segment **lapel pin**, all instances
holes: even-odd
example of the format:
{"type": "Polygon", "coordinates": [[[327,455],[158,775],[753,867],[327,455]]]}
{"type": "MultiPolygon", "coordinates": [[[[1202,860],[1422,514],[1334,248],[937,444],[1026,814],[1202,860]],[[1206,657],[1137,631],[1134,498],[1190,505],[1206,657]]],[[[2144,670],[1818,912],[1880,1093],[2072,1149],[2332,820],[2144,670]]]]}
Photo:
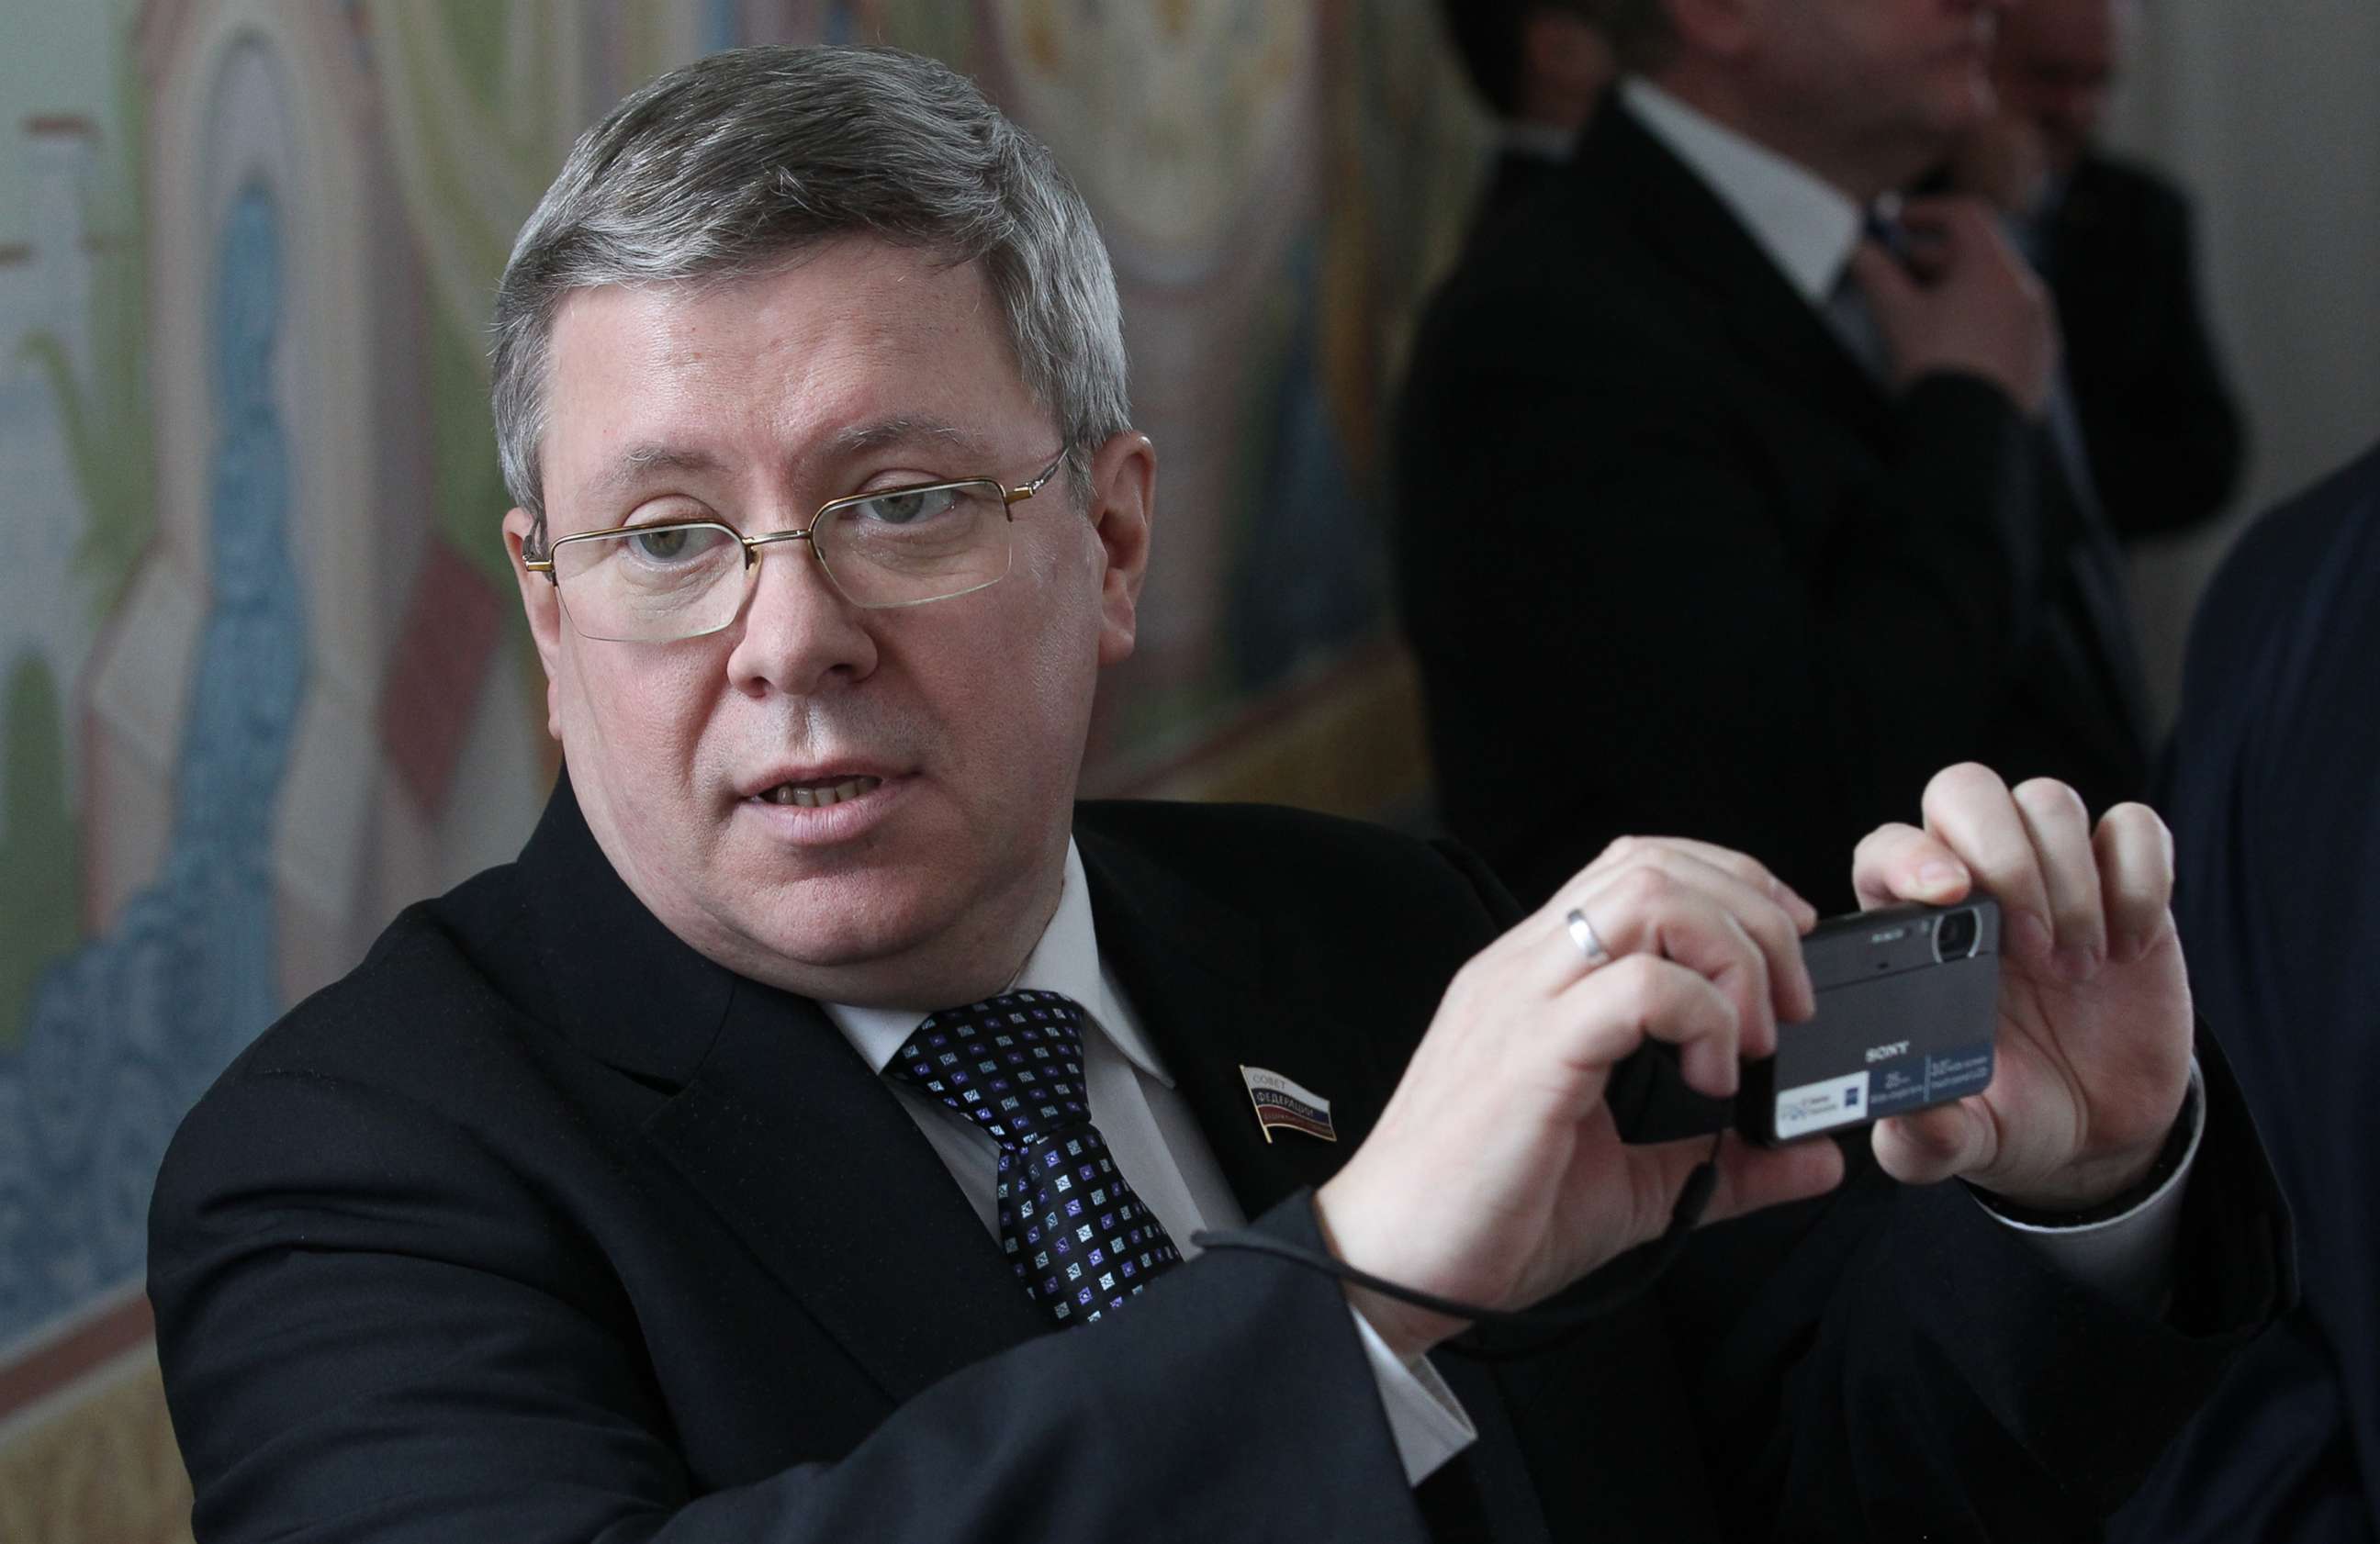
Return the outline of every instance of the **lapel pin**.
{"type": "Polygon", "coordinates": [[[1299,1131],[1323,1140],[1335,1142],[1336,1137],[1330,1112],[1330,1101],[1276,1072],[1242,1064],[1239,1068],[1255,1108],[1257,1119],[1268,1143],[1271,1143],[1275,1126],[1299,1131]]]}

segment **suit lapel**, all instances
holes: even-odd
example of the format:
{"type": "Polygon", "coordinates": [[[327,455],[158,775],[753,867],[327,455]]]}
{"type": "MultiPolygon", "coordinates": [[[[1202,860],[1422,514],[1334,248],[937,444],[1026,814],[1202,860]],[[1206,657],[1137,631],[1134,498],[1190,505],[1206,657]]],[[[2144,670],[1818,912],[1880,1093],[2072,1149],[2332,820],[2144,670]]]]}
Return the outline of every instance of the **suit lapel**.
{"type": "Polygon", "coordinates": [[[1028,1303],[1011,1267],[906,1110],[812,1002],[741,981],[714,1047],[689,1085],[646,1128],[649,1141],[897,1403],[946,1376],[1050,1329],[1028,1303]]]}
{"type": "MultiPolygon", "coordinates": [[[[1266,933],[1244,911],[1183,880],[1131,846],[1089,828],[1078,815],[1075,837],[1090,886],[1101,956],[1130,994],[1133,1007],[1193,1112],[1245,1213],[1253,1219],[1301,1187],[1317,1187],[1335,1174],[1372,1128],[1403,1069],[1403,1045],[1384,1046],[1356,1023],[1283,1002],[1266,974],[1266,933]],[[1239,1069],[1262,1065],[1330,1099],[1336,1143],[1281,1130],[1266,1142],[1239,1069]]],[[[1541,1507],[1491,1369],[1451,1357],[1432,1357],[1485,1439],[1426,1481],[1423,1507],[1443,1537],[1529,1543],[1548,1538],[1541,1507]]]]}
{"type": "Polygon", "coordinates": [[[1269,1000],[1263,977],[1263,940],[1257,924],[1244,912],[1184,882],[1128,846],[1077,824],[1076,838],[1089,884],[1101,956],[1127,992],[1136,1014],[1196,1120],[1244,1212],[1254,1218],[1301,1187],[1318,1186],[1335,1173],[1370,1128],[1394,1081],[1394,1068],[1384,1081],[1370,1048],[1346,1027],[1269,1000]],[[1290,1078],[1330,1100],[1336,1142],[1280,1129],[1267,1141],[1240,1069],[1258,1066],[1290,1078]]]}
{"type": "Polygon", "coordinates": [[[531,935],[558,1004],[558,1030],[584,1052],[671,1097],[644,1127],[640,1137],[897,1403],[955,1370],[1046,1331],[998,1248],[904,1107],[813,1003],[738,977],[676,939],[630,892],[588,830],[565,774],[522,860],[530,885],[531,935]]]}

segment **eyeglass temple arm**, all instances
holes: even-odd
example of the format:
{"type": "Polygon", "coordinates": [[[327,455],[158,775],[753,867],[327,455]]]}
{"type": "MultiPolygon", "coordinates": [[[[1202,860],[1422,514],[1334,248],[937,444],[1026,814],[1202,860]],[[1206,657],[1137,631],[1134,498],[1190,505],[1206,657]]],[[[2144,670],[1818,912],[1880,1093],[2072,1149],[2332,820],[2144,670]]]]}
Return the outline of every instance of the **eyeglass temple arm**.
{"type": "Polygon", "coordinates": [[[523,569],[528,573],[542,573],[552,583],[559,584],[555,574],[552,543],[544,539],[545,523],[543,514],[540,513],[534,520],[530,529],[525,536],[521,544],[520,560],[523,569]],[[531,556],[533,547],[541,549],[543,555],[540,558],[531,556]]]}
{"type": "Polygon", "coordinates": [[[1024,485],[1014,488],[1002,487],[1002,498],[1004,505],[1011,505],[1035,496],[1057,473],[1064,463],[1068,451],[1062,448],[1057,458],[1038,475],[1024,485]]]}

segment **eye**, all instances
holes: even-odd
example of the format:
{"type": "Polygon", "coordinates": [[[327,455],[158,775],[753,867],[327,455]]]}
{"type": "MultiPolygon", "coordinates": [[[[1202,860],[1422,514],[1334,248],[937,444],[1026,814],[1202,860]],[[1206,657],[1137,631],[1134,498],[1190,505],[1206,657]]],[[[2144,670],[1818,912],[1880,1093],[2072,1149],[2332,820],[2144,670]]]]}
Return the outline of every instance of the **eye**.
{"type": "Polygon", "coordinates": [[[869,499],[856,511],[869,520],[894,526],[913,525],[951,513],[964,496],[959,489],[941,488],[888,492],[869,499]]]}
{"type": "Polygon", "coordinates": [[[727,537],[722,530],[706,526],[676,526],[630,533],[625,541],[636,558],[658,566],[669,566],[696,560],[716,549],[727,537]]]}

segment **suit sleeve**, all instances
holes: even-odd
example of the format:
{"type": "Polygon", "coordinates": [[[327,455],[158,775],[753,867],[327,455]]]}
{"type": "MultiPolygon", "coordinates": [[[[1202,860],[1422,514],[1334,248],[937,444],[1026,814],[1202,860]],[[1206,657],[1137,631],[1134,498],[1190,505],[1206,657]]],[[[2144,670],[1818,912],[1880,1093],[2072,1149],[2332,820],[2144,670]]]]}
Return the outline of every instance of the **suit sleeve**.
{"type": "Polygon", "coordinates": [[[1818,899],[1847,895],[1848,852],[1884,811],[1910,810],[1931,772],[1974,753],[2042,605],[2041,535],[2022,418],[2001,392],[1973,376],[1936,375],[1906,392],[1889,460],[1844,430],[1767,443],[1747,430],[1729,380],[1625,330],[1552,331],[1542,348],[1508,346],[1517,324],[1498,307],[1464,306],[1435,318],[1405,402],[1398,556],[1404,618],[1421,665],[1449,819],[1527,899],[1536,899],[1621,831],[1673,831],[1746,850],[1818,899]]]}
{"type": "MultiPolygon", "coordinates": [[[[1243,1256],[1210,1256],[1184,1266],[1126,1315],[1035,1341],[960,1372],[900,1406],[852,1452],[724,1488],[689,1473],[673,1426],[698,1413],[672,1409],[646,1354],[627,1290],[561,1207],[468,1129],[389,1091],[334,1078],[250,1070],[231,1074],[187,1121],[166,1162],[152,1213],[152,1292],[171,1415],[195,1484],[194,1533],[209,1544],[675,1544],[1132,1538],[1161,1516],[1167,1534],[1420,1540],[1422,1529],[1342,1295],[1334,1283],[1243,1256]]],[[[1310,1248],[1320,1244],[1303,1192],[1255,1224],[1310,1248]]]]}
{"type": "MultiPolygon", "coordinates": [[[[1663,1316],[1682,1348],[1705,1441],[1724,1485],[1720,1506],[1728,1538],[2092,1540],[2242,1349],[2296,1298],[2288,1212],[2237,1085],[2213,1041],[2200,1037],[2208,1104],[2201,1148],[2185,1193],[2172,1306],[2163,1317],[2143,1313],[2095,1291],[2014,1236],[1954,1183],[1912,1189],[1883,1176],[1860,1140],[1845,1142],[1851,1174],[1835,1196],[1711,1227],[1664,1289],[1663,1316]]],[[[1639,1082],[1637,1120],[1674,1093],[1663,1075],[1639,1082]]]]}

